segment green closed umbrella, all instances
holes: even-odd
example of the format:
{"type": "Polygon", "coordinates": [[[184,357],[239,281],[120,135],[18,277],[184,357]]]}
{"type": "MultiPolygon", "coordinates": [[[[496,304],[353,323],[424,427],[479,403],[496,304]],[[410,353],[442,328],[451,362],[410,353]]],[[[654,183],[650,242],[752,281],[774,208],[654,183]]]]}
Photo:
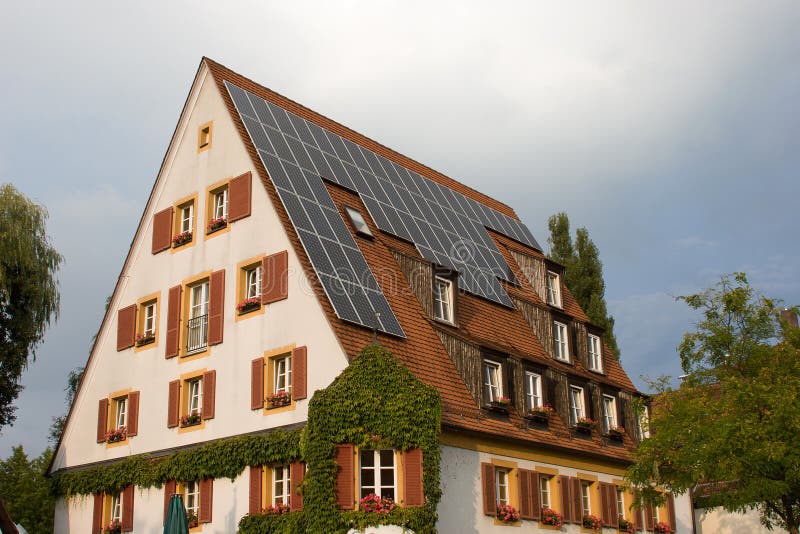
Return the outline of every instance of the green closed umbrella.
{"type": "Polygon", "coordinates": [[[167,515],[164,527],[163,534],[188,534],[189,530],[186,515],[186,511],[183,503],[182,496],[178,494],[174,494],[170,499],[167,515]]]}

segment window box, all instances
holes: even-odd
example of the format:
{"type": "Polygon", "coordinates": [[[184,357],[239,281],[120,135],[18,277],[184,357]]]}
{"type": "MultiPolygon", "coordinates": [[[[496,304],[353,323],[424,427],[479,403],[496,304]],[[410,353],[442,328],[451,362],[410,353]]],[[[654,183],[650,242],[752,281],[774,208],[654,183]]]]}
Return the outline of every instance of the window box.
{"type": "Polygon", "coordinates": [[[180,423],[180,427],[182,428],[194,426],[200,424],[202,421],[202,416],[200,412],[195,411],[187,415],[181,417],[180,423]]]}
{"type": "Polygon", "coordinates": [[[291,395],[286,390],[280,390],[275,393],[268,396],[266,399],[268,405],[267,409],[271,409],[276,408],[287,406],[291,404],[291,395]]]}
{"type": "Polygon", "coordinates": [[[614,427],[609,430],[607,435],[609,439],[620,441],[623,441],[625,430],[623,427],[614,427]]]}
{"type": "Polygon", "coordinates": [[[587,434],[591,434],[592,430],[594,426],[594,422],[591,418],[581,417],[577,422],[574,427],[576,431],[582,433],[587,434]]]}
{"type": "Polygon", "coordinates": [[[172,239],[172,244],[173,248],[179,247],[192,241],[192,231],[184,231],[174,235],[172,239]]]}
{"type": "Polygon", "coordinates": [[[669,534],[673,531],[670,525],[666,523],[662,522],[657,522],[654,526],[654,532],[657,534],[669,534]]]}
{"type": "Polygon", "coordinates": [[[135,341],[136,346],[141,347],[153,343],[155,340],[155,333],[151,331],[150,332],[146,332],[142,334],[137,334],[135,341]]]}
{"type": "Polygon", "coordinates": [[[283,515],[288,514],[291,510],[289,505],[281,503],[278,503],[274,505],[269,505],[267,508],[263,509],[263,514],[268,515],[283,515]]]}
{"type": "Polygon", "coordinates": [[[250,297],[243,300],[237,304],[236,308],[239,315],[242,315],[259,309],[261,305],[261,301],[260,297],[256,296],[257,297],[250,297]]]}
{"type": "Polygon", "coordinates": [[[562,515],[558,512],[550,508],[543,508],[541,512],[541,524],[544,525],[556,527],[561,527],[563,524],[563,520],[562,515]]]}
{"type": "Polygon", "coordinates": [[[502,397],[491,401],[486,407],[488,410],[493,411],[500,413],[508,413],[511,405],[511,399],[507,397],[502,397]]]}
{"type": "Polygon", "coordinates": [[[381,497],[373,493],[367,495],[360,500],[360,510],[369,513],[388,514],[395,509],[396,505],[393,499],[389,497],[381,497]]]}
{"type": "Polygon", "coordinates": [[[123,426],[116,429],[107,432],[106,437],[106,443],[114,443],[124,441],[127,437],[127,427],[123,426]]]}
{"type": "Polygon", "coordinates": [[[591,514],[583,515],[582,522],[582,526],[587,529],[595,530],[599,530],[602,528],[602,524],[601,520],[597,517],[591,514]]]}
{"type": "Polygon", "coordinates": [[[513,523],[519,521],[520,517],[519,513],[513,506],[506,504],[500,503],[497,507],[497,519],[502,522],[507,523],[513,523]]]}
{"type": "Polygon", "coordinates": [[[636,526],[633,522],[626,519],[621,516],[618,521],[618,528],[619,532],[634,534],[636,531],[636,526]]]}
{"type": "Polygon", "coordinates": [[[210,234],[227,227],[227,221],[225,217],[212,218],[207,225],[207,234],[210,234]]]}
{"type": "Polygon", "coordinates": [[[528,411],[528,413],[524,416],[528,419],[539,423],[546,424],[549,422],[550,416],[554,413],[554,409],[548,404],[543,406],[534,407],[528,411]]]}
{"type": "Polygon", "coordinates": [[[107,525],[104,530],[104,534],[122,534],[122,523],[119,521],[113,521],[107,525]]]}

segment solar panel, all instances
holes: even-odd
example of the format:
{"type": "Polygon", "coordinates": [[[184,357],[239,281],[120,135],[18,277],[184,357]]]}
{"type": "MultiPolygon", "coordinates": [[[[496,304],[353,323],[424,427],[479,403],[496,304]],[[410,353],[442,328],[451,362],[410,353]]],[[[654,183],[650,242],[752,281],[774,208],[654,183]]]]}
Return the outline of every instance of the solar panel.
{"type": "Polygon", "coordinates": [[[441,265],[458,270],[460,289],[510,307],[514,306],[498,280],[519,284],[515,276],[487,232],[487,228],[539,250],[540,246],[524,224],[457,192],[412,171],[234,85],[224,81],[229,93],[281,199],[331,303],[339,317],[369,327],[376,325],[384,332],[404,337],[402,329],[322,181],[328,180],[359,194],[374,221],[381,230],[413,243],[422,256],[441,265]]]}

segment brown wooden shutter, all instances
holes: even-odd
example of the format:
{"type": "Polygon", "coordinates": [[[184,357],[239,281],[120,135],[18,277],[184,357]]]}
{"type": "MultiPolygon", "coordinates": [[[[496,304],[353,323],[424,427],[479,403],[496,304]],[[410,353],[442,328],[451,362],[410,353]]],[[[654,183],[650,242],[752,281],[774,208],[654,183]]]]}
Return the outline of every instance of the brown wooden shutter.
{"type": "Polygon", "coordinates": [[[179,410],[180,412],[180,380],[174,380],[169,383],[168,404],[167,410],[168,422],[168,427],[171,428],[178,426],[180,417],[179,410]]]}
{"type": "Polygon", "coordinates": [[[423,471],[423,457],[422,450],[418,448],[413,448],[403,453],[404,464],[404,495],[403,502],[405,507],[422,506],[424,502],[423,471]]]}
{"type": "Polygon", "coordinates": [[[119,351],[132,347],[135,341],[136,317],[136,304],[118,310],[117,337],[117,351],[119,351]]]}
{"type": "Polygon", "coordinates": [[[305,465],[299,461],[295,461],[290,464],[290,507],[291,511],[297,511],[303,509],[303,495],[298,492],[302,484],[305,472],[305,465]]]}
{"type": "Polygon", "coordinates": [[[212,520],[213,498],[213,478],[205,478],[200,480],[200,505],[198,515],[198,519],[200,523],[210,523],[212,520]]]}
{"type": "Polygon", "coordinates": [[[618,510],[617,495],[617,488],[615,484],[608,484],[608,496],[610,519],[610,527],[617,528],[619,524],[619,519],[620,511],[618,510]]]}
{"type": "Polygon", "coordinates": [[[571,522],[573,517],[572,510],[572,497],[571,495],[572,491],[571,478],[565,475],[560,475],[559,478],[561,498],[561,513],[565,522],[571,522]]]}
{"type": "Polygon", "coordinates": [[[251,365],[251,410],[259,409],[263,409],[265,397],[264,392],[264,370],[265,360],[263,357],[252,360],[251,365]]]}
{"type": "Polygon", "coordinates": [[[539,520],[541,516],[540,482],[539,473],[534,471],[530,474],[531,484],[531,490],[532,512],[533,519],[539,520]]]}
{"type": "Polygon", "coordinates": [[[173,208],[170,207],[155,214],[153,218],[152,250],[152,254],[156,254],[171,247],[173,222],[173,208]]]}
{"type": "Polygon", "coordinates": [[[675,505],[674,501],[674,497],[672,493],[666,493],[666,506],[668,518],[669,523],[672,530],[675,531],[676,529],[675,505]]]}
{"type": "Polygon", "coordinates": [[[572,498],[572,523],[582,523],[582,506],[581,483],[580,479],[574,477],[571,478],[572,488],[571,496],[572,498]]]}
{"type": "Polygon", "coordinates": [[[168,295],[167,324],[165,358],[171,358],[177,356],[179,352],[179,347],[181,315],[181,300],[182,286],[178,285],[169,289],[168,295]]]}
{"type": "Polygon", "coordinates": [[[249,483],[249,515],[261,514],[262,510],[262,488],[263,466],[250,466],[249,474],[250,478],[249,483]]]}
{"type": "Polygon", "coordinates": [[[273,303],[288,298],[288,251],[283,251],[278,253],[267,256],[262,260],[262,288],[261,295],[263,304],[273,303]]]}
{"type": "Polygon", "coordinates": [[[107,432],[108,424],[108,414],[109,402],[107,398],[99,400],[97,428],[97,442],[100,443],[105,441],[105,436],[107,432]]]}
{"type": "Polygon", "coordinates": [[[164,517],[163,521],[165,522],[169,507],[169,503],[172,495],[176,493],[176,480],[170,480],[165,482],[164,487],[164,517]]]}
{"type": "Polygon", "coordinates": [[[490,463],[483,462],[485,463],[481,463],[481,475],[483,499],[483,511],[485,515],[495,516],[497,512],[497,504],[495,492],[495,479],[494,466],[490,463]]]}
{"type": "Polygon", "coordinates": [[[210,276],[208,338],[209,345],[214,345],[222,343],[223,339],[224,315],[225,275],[225,269],[212,272],[210,276]]]}
{"type": "Polygon", "coordinates": [[[654,530],[654,513],[652,505],[648,504],[644,507],[644,528],[650,531],[654,530]]]}
{"type": "Polygon", "coordinates": [[[340,509],[353,509],[355,501],[354,490],[354,446],[350,444],[341,444],[336,445],[335,460],[338,466],[338,471],[336,477],[336,481],[335,492],[337,504],[340,509]]]}
{"type": "Polygon", "coordinates": [[[203,381],[202,416],[203,420],[213,419],[215,416],[215,397],[216,375],[215,369],[204,373],[203,376],[203,381]]]}
{"type": "Polygon", "coordinates": [[[104,497],[102,493],[94,493],[93,507],[93,511],[92,534],[101,534],[103,526],[102,523],[102,519],[104,501],[104,497]]]}
{"type": "Polygon", "coordinates": [[[128,437],[132,437],[138,435],[138,419],[139,409],[140,391],[134,391],[129,393],[128,398],[127,434],[128,437]]]}
{"type": "Polygon", "coordinates": [[[249,171],[232,179],[229,184],[229,203],[228,210],[229,222],[233,222],[251,215],[251,185],[252,181],[251,174],[249,171]]]}
{"type": "Polygon", "coordinates": [[[122,492],[122,530],[125,532],[129,532],[133,530],[134,500],[134,486],[129,484],[122,492]]]}
{"type": "Polygon", "coordinates": [[[292,399],[297,400],[307,398],[307,350],[306,346],[297,347],[292,350],[291,363],[292,399]]]}
{"type": "Polygon", "coordinates": [[[532,498],[531,491],[531,481],[533,472],[525,469],[518,469],[519,495],[519,511],[521,519],[534,519],[532,498]]]}
{"type": "Polygon", "coordinates": [[[609,488],[610,484],[602,482],[600,482],[599,485],[601,501],[601,518],[603,526],[610,526],[611,520],[610,513],[609,492],[609,488]]]}

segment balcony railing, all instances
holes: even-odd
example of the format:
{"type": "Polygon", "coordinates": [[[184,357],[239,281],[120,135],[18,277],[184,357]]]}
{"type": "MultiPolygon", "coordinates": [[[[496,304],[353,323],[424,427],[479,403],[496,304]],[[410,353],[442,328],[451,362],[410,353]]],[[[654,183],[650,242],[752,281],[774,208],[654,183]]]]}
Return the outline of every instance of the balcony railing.
{"type": "Polygon", "coordinates": [[[207,347],[208,339],[208,315],[203,315],[188,320],[187,327],[188,327],[187,354],[192,354],[203,351],[207,347]]]}

